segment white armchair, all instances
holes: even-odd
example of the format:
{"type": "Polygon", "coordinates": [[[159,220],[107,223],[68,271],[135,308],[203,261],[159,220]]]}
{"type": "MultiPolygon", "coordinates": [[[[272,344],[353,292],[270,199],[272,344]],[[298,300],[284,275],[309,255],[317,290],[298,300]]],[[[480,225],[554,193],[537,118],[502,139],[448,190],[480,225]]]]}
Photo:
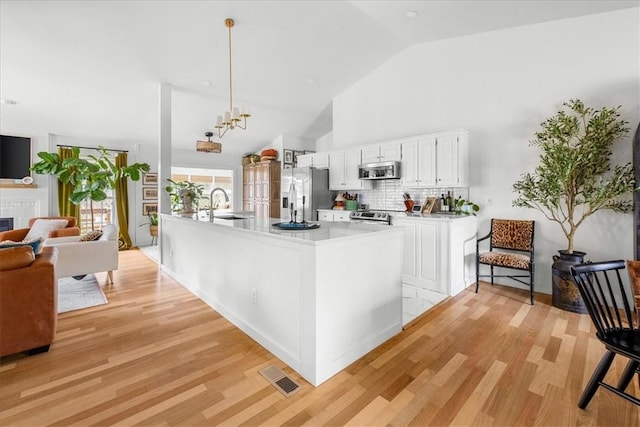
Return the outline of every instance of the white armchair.
{"type": "Polygon", "coordinates": [[[118,227],[114,224],[108,224],[102,230],[103,234],[98,240],[92,241],[80,241],[81,236],[74,236],[45,239],[44,246],[55,246],[58,250],[58,255],[56,267],[56,273],[57,277],[63,277],[76,276],[99,272],[107,271],[107,281],[113,284],[113,270],[118,270],[118,227]]]}

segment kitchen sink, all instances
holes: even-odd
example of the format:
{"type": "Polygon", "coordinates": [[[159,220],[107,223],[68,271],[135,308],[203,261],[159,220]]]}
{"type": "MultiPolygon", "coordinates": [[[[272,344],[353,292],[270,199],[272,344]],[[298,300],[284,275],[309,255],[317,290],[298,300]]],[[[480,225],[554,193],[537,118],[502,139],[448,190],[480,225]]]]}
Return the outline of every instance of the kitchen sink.
{"type": "Polygon", "coordinates": [[[237,220],[248,219],[248,217],[239,216],[233,215],[220,215],[218,216],[214,216],[214,221],[217,219],[233,220],[237,220]]]}
{"type": "Polygon", "coordinates": [[[249,211],[235,211],[237,212],[230,211],[225,212],[221,212],[216,215],[214,213],[214,221],[218,219],[231,220],[238,220],[254,218],[255,214],[249,211]]]}

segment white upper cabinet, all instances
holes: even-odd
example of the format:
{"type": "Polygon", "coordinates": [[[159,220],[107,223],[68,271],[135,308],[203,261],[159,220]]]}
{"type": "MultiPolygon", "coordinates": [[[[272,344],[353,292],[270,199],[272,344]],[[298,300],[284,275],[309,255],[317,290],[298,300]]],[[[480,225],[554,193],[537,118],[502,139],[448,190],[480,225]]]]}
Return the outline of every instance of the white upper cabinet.
{"type": "Polygon", "coordinates": [[[297,156],[297,163],[296,167],[314,167],[320,169],[329,169],[329,153],[311,153],[309,154],[301,155],[297,156]]]}
{"type": "Polygon", "coordinates": [[[413,141],[402,142],[402,180],[403,186],[414,187],[468,187],[468,132],[460,130],[454,132],[420,136],[413,141]]]}
{"type": "Polygon", "coordinates": [[[362,164],[389,161],[401,161],[401,143],[392,143],[390,144],[373,145],[369,147],[364,147],[362,150],[362,164]]]}
{"type": "Polygon", "coordinates": [[[309,167],[313,166],[313,154],[304,154],[306,155],[301,155],[297,156],[296,168],[297,167],[309,167]]]}
{"type": "Polygon", "coordinates": [[[358,167],[362,164],[390,161],[401,161],[401,179],[403,187],[422,188],[453,187],[468,187],[468,131],[461,129],[453,130],[399,139],[382,143],[371,144],[347,150],[328,153],[317,153],[297,157],[308,163],[307,156],[312,156],[311,164],[304,165],[320,168],[329,168],[330,190],[355,190],[372,188],[372,181],[358,179],[358,167]]]}
{"type": "Polygon", "coordinates": [[[316,153],[312,154],[313,162],[312,166],[319,169],[329,169],[329,154],[325,152],[323,153],[316,153]]]}
{"type": "Polygon", "coordinates": [[[466,132],[458,132],[454,133],[441,135],[436,138],[437,187],[464,187],[468,186],[468,177],[467,173],[468,167],[468,137],[466,132]]]}
{"type": "Polygon", "coordinates": [[[403,186],[414,187],[432,187],[436,185],[436,141],[434,137],[429,138],[425,138],[413,141],[409,141],[402,144],[402,151],[403,155],[402,166],[402,182],[403,186]]]}
{"type": "Polygon", "coordinates": [[[362,162],[361,153],[361,149],[355,149],[339,152],[334,152],[329,154],[329,185],[331,190],[356,190],[366,188],[370,188],[370,183],[359,179],[358,167],[362,162]]]}

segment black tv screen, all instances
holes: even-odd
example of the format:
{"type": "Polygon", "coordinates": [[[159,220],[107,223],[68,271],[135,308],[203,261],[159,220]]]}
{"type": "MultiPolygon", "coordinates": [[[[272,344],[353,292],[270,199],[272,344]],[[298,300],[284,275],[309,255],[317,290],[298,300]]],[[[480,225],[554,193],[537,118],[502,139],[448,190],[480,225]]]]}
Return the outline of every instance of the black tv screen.
{"type": "Polygon", "coordinates": [[[27,176],[31,176],[30,166],[31,166],[31,138],[0,135],[0,179],[21,179],[27,176]]]}

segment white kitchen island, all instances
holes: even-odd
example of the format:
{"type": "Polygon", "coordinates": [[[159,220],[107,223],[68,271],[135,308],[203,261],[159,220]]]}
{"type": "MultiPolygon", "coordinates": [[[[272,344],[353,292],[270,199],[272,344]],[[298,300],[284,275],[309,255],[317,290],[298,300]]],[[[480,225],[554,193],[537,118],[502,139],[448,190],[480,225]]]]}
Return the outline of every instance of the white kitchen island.
{"type": "Polygon", "coordinates": [[[276,219],[215,219],[214,223],[161,214],[161,253],[162,267],[188,289],[296,371],[313,385],[317,386],[402,330],[402,274],[403,232],[401,228],[349,223],[322,223],[319,229],[304,231],[282,231],[272,227],[276,219]]]}

